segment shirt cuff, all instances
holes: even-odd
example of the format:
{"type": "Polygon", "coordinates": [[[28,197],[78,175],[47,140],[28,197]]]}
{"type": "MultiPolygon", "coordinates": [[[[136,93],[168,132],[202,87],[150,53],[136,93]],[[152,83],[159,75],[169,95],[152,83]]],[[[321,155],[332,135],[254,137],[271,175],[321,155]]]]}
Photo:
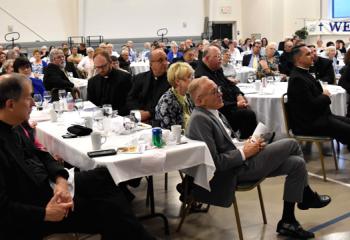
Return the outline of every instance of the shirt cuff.
{"type": "Polygon", "coordinates": [[[240,152],[243,160],[244,162],[246,160],[245,153],[244,155],[243,149],[239,149],[240,152]]]}

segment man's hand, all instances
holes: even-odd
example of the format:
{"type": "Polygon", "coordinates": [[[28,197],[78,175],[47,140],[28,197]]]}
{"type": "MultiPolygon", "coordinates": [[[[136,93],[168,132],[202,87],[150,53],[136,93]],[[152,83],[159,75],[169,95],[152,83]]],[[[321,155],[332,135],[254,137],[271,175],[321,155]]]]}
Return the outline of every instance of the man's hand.
{"type": "Polygon", "coordinates": [[[253,137],[249,139],[245,142],[243,149],[244,154],[246,158],[247,159],[253,156],[254,156],[262,150],[263,150],[266,145],[266,144],[262,139],[258,138],[255,138],[253,137]]]}
{"type": "Polygon", "coordinates": [[[236,99],[237,101],[237,107],[240,108],[244,108],[248,107],[248,104],[246,100],[242,95],[238,95],[236,99]]]}
{"type": "Polygon", "coordinates": [[[149,111],[139,110],[141,115],[141,121],[143,122],[148,121],[151,117],[151,115],[149,111]]]}
{"type": "Polygon", "coordinates": [[[327,96],[330,97],[331,95],[331,94],[328,89],[323,89],[323,93],[322,94],[327,96]]]}
{"type": "Polygon", "coordinates": [[[73,210],[74,209],[73,200],[71,195],[69,191],[69,188],[67,180],[61,177],[57,177],[56,180],[56,182],[54,190],[54,195],[58,195],[59,196],[57,199],[57,203],[72,203],[71,209],[73,210]]]}
{"type": "Polygon", "coordinates": [[[63,197],[58,193],[53,196],[47,205],[45,209],[45,216],[44,220],[47,221],[57,222],[62,220],[68,213],[70,208],[72,208],[73,204],[73,202],[62,203],[58,203],[59,199],[63,197]]]}

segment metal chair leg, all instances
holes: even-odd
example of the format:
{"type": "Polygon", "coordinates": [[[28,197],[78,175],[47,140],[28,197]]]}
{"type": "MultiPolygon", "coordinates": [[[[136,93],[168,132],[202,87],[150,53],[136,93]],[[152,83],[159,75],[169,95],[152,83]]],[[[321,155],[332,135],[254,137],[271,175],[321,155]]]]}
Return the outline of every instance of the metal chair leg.
{"type": "Polygon", "coordinates": [[[176,230],[176,232],[180,232],[182,226],[187,215],[189,214],[191,206],[193,202],[194,201],[189,201],[189,203],[184,203],[182,204],[180,213],[181,217],[179,224],[176,230]]]}
{"type": "Polygon", "coordinates": [[[166,192],[168,189],[168,173],[165,173],[164,180],[164,188],[166,192]]]}
{"type": "Polygon", "coordinates": [[[241,224],[240,219],[237,203],[237,199],[235,199],[233,203],[235,213],[236,221],[239,237],[240,240],[243,240],[243,236],[241,224]]]}
{"type": "Polygon", "coordinates": [[[319,150],[321,163],[322,168],[323,176],[324,181],[327,181],[325,169],[324,162],[324,158],[322,150],[322,146],[320,142],[318,142],[316,143],[319,150]]]}
{"type": "Polygon", "coordinates": [[[331,144],[333,155],[334,160],[335,164],[335,165],[336,170],[340,169],[338,167],[337,157],[335,149],[334,142],[335,141],[331,140],[331,144]]]}
{"type": "Polygon", "coordinates": [[[260,205],[262,213],[263,220],[264,224],[267,224],[267,222],[265,210],[263,198],[260,185],[261,184],[257,185],[257,187],[259,198],[260,205]]]}

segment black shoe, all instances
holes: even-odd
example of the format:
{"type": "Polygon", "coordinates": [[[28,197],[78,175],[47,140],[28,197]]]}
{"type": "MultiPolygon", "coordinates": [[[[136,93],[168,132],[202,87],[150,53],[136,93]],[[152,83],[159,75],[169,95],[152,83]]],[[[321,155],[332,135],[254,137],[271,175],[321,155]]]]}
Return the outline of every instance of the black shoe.
{"type": "Polygon", "coordinates": [[[327,195],[320,195],[316,192],[315,191],[311,199],[312,200],[307,200],[297,204],[298,208],[302,210],[306,210],[310,208],[322,208],[328,205],[331,201],[331,197],[327,195]]]}
{"type": "Polygon", "coordinates": [[[276,231],[277,232],[282,235],[291,237],[299,239],[304,239],[315,238],[314,233],[304,230],[300,224],[297,221],[292,223],[283,222],[281,219],[278,223],[276,231]]]}

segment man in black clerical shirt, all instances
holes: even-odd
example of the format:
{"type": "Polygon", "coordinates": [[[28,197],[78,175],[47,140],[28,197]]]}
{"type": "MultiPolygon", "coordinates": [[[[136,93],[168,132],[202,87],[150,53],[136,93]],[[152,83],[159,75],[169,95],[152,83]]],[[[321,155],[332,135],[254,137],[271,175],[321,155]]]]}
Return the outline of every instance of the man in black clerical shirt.
{"type": "Polygon", "coordinates": [[[286,40],[284,43],[284,51],[280,57],[279,60],[280,61],[279,65],[279,69],[280,73],[284,74],[288,76],[289,76],[294,66],[293,61],[291,50],[293,47],[293,42],[290,40],[286,40]]]}
{"type": "Polygon", "coordinates": [[[112,67],[112,62],[108,52],[104,51],[97,51],[94,55],[94,65],[97,72],[97,75],[91,78],[88,83],[87,94],[87,99],[97,106],[101,106],[104,104],[111,104],[113,109],[118,111],[118,115],[127,115],[129,111],[126,106],[127,95],[131,88],[132,83],[131,80],[131,75],[128,73],[112,67]]]}
{"type": "Polygon", "coordinates": [[[332,114],[330,107],[331,102],[330,93],[326,88],[323,89],[319,81],[318,81],[309,73],[309,69],[313,61],[311,51],[306,45],[301,45],[293,48],[292,52],[295,66],[290,75],[290,78],[288,82],[288,114],[291,127],[294,133],[303,135],[330,136],[349,146],[350,142],[350,119],[332,114]]]}
{"type": "Polygon", "coordinates": [[[22,239],[38,240],[49,234],[72,232],[97,233],[102,234],[102,239],[111,240],[122,238],[129,239],[153,239],[145,230],[133,214],[125,198],[113,180],[106,168],[97,168],[86,172],[69,173],[47,152],[40,150],[34,146],[32,141],[18,129],[22,122],[27,121],[34,105],[32,83],[23,75],[15,74],[0,76],[0,214],[0,239],[24,240],[22,239]],[[68,183],[67,178],[75,180],[68,183]],[[53,182],[53,188],[49,185],[53,182]]]}
{"type": "Polygon", "coordinates": [[[127,101],[128,108],[131,110],[140,110],[141,120],[143,122],[148,122],[155,125],[154,121],[155,107],[157,104],[159,99],[170,87],[170,86],[167,80],[167,70],[168,64],[167,57],[165,53],[162,49],[156,49],[151,51],[149,56],[150,62],[150,71],[145,72],[134,76],[132,89],[129,93],[127,101]]]}
{"type": "Polygon", "coordinates": [[[313,60],[313,64],[310,68],[310,72],[315,74],[315,78],[323,82],[327,82],[329,84],[335,84],[335,72],[333,67],[333,63],[331,60],[321,57],[320,58],[317,54],[316,46],[312,45],[307,46],[310,48],[313,60]]]}

